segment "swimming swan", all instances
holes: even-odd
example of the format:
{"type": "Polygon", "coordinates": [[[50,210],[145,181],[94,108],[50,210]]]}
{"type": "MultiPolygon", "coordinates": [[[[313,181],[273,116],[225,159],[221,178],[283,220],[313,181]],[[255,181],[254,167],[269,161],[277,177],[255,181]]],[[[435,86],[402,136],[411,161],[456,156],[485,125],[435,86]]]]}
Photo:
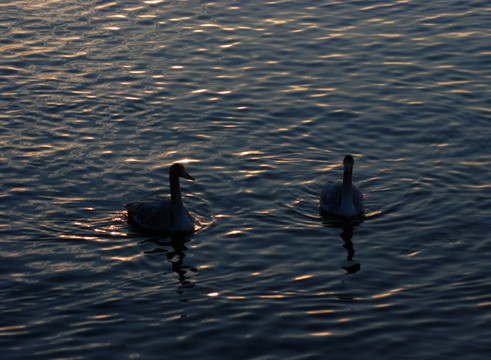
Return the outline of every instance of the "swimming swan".
{"type": "Polygon", "coordinates": [[[183,205],[179,181],[179,177],[185,178],[194,181],[195,179],[188,174],[183,165],[179,163],[174,163],[169,170],[169,177],[171,198],[159,196],[155,196],[142,200],[130,202],[124,205],[128,211],[128,219],[142,227],[151,230],[165,233],[190,232],[194,232],[194,219],[183,205]]]}
{"type": "Polygon", "coordinates": [[[364,200],[363,195],[357,186],[352,183],[352,173],[354,162],[352,155],[346,155],[343,160],[344,168],[343,182],[328,182],[324,187],[321,193],[320,202],[321,211],[325,214],[346,217],[351,217],[362,214],[364,211],[364,200]]]}

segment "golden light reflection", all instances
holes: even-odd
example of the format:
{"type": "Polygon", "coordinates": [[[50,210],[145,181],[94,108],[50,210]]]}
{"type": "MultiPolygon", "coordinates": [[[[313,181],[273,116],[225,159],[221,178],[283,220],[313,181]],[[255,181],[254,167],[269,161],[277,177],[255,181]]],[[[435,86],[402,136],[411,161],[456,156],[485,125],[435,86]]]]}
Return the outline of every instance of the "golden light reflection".
{"type": "Polygon", "coordinates": [[[129,8],[131,7],[129,7],[124,9],[124,11],[128,11],[128,12],[141,10],[141,9],[145,8],[142,6],[138,6],[134,7],[129,8]]]}
{"type": "Polygon", "coordinates": [[[246,178],[249,177],[255,176],[255,175],[266,172],[268,170],[240,170],[239,173],[244,173],[246,178]]]}
{"type": "Polygon", "coordinates": [[[131,261],[139,258],[143,256],[143,252],[142,254],[138,254],[131,256],[125,257],[119,256],[115,256],[110,258],[111,260],[126,261],[131,261]]]}
{"type": "Polygon", "coordinates": [[[436,82],[437,85],[445,86],[448,85],[454,85],[467,84],[470,82],[467,80],[461,80],[457,81],[446,81],[436,82]]]}
{"type": "Polygon", "coordinates": [[[377,211],[373,211],[366,214],[365,216],[369,218],[374,216],[382,214],[382,211],[378,210],[377,211]]]}
{"type": "Polygon", "coordinates": [[[482,107],[478,107],[473,106],[469,107],[470,109],[486,112],[491,112],[491,108],[482,107]]]}
{"type": "MultiPolygon", "coordinates": [[[[298,182],[299,185],[306,185],[316,183],[317,180],[313,179],[309,180],[306,180],[298,182]]],[[[297,201],[298,204],[301,201],[297,201]]]]}
{"type": "Polygon", "coordinates": [[[311,88],[307,86],[297,85],[290,85],[288,89],[281,91],[285,93],[294,92],[300,92],[307,91],[311,88]]]}
{"type": "MultiPolygon", "coordinates": [[[[201,161],[197,159],[184,158],[184,159],[177,160],[176,162],[184,164],[199,162],[201,161]]],[[[169,166],[171,165],[173,164],[169,164],[169,166]]]]}
{"type": "Polygon", "coordinates": [[[316,337],[322,337],[334,335],[333,334],[332,332],[319,332],[317,333],[312,333],[309,335],[316,337]]]}
{"type": "Polygon", "coordinates": [[[117,2],[111,2],[109,3],[103,4],[95,7],[95,9],[99,10],[107,7],[113,6],[117,4],[117,2]]]}
{"type": "Polygon", "coordinates": [[[210,292],[212,293],[208,293],[207,296],[210,297],[215,297],[219,296],[219,292],[210,292]]]}
{"type": "Polygon", "coordinates": [[[230,300],[244,300],[247,298],[244,296],[227,296],[226,298],[230,300]]]}
{"type": "Polygon", "coordinates": [[[202,264],[201,266],[200,264],[200,269],[207,269],[212,267],[212,265],[206,264],[202,264]]]}
{"type": "Polygon", "coordinates": [[[28,191],[29,189],[30,188],[20,187],[14,187],[13,189],[12,187],[10,191],[15,192],[19,192],[28,191]]]}
{"type": "Polygon", "coordinates": [[[307,314],[312,315],[319,315],[333,313],[334,311],[330,309],[323,309],[321,310],[317,310],[307,311],[307,314]]]}
{"type": "Polygon", "coordinates": [[[379,35],[377,36],[391,38],[397,37],[401,37],[401,34],[395,33],[380,33],[376,35],[379,35]]]}
{"type": "Polygon", "coordinates": [[[314,98],[320,97],[324,97],[330,95],[327,93],[319,93],[317,94],[312,94],[308,96],[314,98]]]}
{"type": "Polygon", "coordinates": [[[202,24],[201,27],[221,27],[220,25],[211,23],[205,23],[207,24],[202,24]]]}
{"type": "Polygon", "coordinates": [[[86,95],[91,94],[91,91],[74,90],[73,90],[72,89],[72,93],[75,94],[86,95]]]}
{"type": "Polygon", "coordinates": [[[375,305],[375,308],[385,308],[390,306],[393,304],[387,303],[383,303],[385,304],[381,304],[375,305]]]}
{"type": "Polygon", "coordinates": [[[351,321],[351,319],[349,318],[340,318],[339,320],[338,318],[336,322],[338,322],[342,323],[351,321]]]}
{"type": "Polygon", "coordinates": [[[88,53],[85,51],[79,51],[81,52],[77,52],[72,54],[64,54],[60,55],[61,57],[66,58],[74,58],[85,55],[88,53]]]}
{"type": "Polygon", "coordinates": [[[478,303],[478,306],[491,306],[491,302],[481,302],[483,303],[478,303]]]}
{"type": "Polygon", "coordinates": [[[330,164],[325,167],[319,168],[319,171],[322,172],[326,172],[331,171],[335,169],[341,165],[339,164],[330,164]]]}
{"type": "Polygon", "coordinates": [[[372,298],[376,299],[383,298],[394,295],[394,294],[399,292],[403,290],[403,288],[396,288],[387,292],[379,294],[373,295],[372,298]]]}
{"type": "Polygon", "coordinates": [[[69,235],[63,234],[59,236],[64,239],[77,240],[97,241],[100,240],[96,237],[91,236],[87,236],[69,235]]]}
{"type": "Polygon", "coordinates": [[[264,154],[264,153],[260,151],[251,150],[249,151],[245,151],[238,153],[233,153],[233,155],[240,156],[253,155],[251,154],[258,155],[264,154]]]}
{"type": "Polygon", "coordinates": [[[266,299],[280,299],[285,298],[285,295],[279,294],[276,294],[272,295],[260,295],[259,298],[266,299]]]}
{"type": "Polygon", "coordinates": [[[421,251],[417,251],[413,252],[407,255],[408,257],[412,257],[417,255],[421,253],[421,251]]]}
{"type": "Polygon", "coordinates": [[[125,246],[121,245],[113,245],[115,246],[110,246],[102,248],[102,249],[100,250],[105,251],[120,250],[121,249],[125,246]]]}
{"type": "Polygon", "coordinates": [[[220,48],[229,48],[234,46],[240,44],[240,42],[236,42],[234,43],[221,45],[220,48]]]}
{"type": "Polygon", "coordinates": [[[177,22],[185,20],[188,20],[192,18],[188,16],[186,17],[176,18],[172,18],[168,20],[170,21],[177,22]]]}
{"type": "Polygon", "coordinates": [[[11,325],[13,326],[8,326],[0,327],[0,335],[11,335],[11,333],[9,332],[20,330],[26,328],[26,325],[11,325]]]}
{"type": "Polygon", "coordinates": [[[474,189],[479,189],[481,190],[491,188],[491,184],[477,185],[468,185],[464,184],[463,187],[474,189]]]}
{"type": "MultiPolygon", "coordinates": [[[[4,51],[12,49],[21,48],[23,45],[19,43],[20,44],[10,44],[2,46],[0,46],[0,52],[4,52],[4,51]]],[[[19,68],[12,67],[12,69],[19,71],[28,72],[28,70],[19,68]]],[[[1,67],[4,68],[10,68],[8,67],[1,67]]]]}
{"type": "Polygon", "coordinates": [[[254,213],[258,214],[267,215],[265,214],[270,214],[277,211],[277,209],[267,209],[263,210],[259,210],[254,212],[254,213]]]}
{"type": "Polygon", "coordinates": [[[265,19],[266,24],[267,23],[271,23],[275,25],[285,24],[292,21],[294,19],[265,19]]]}
{"type": "Polygon", "coordinates": [[[415,63],[413,62],[409,62],[393,61],[387,61],[382,63],[385,65],[415,65],[415,63]]]}
{"type": "Polygon", "coordinates": [[[467,37],[475,35],[481,35],[477,32],[471,31],[467,32],[456,32],[444,33],[441,35],[448,37],[458,38],[467,37]]]}
{"type": "Polygon", "coordinates": [[[299,281],[311,278],[314,276],[312,275],[308,274],[310,275],[306,275],[295,277],[294,279],[295,281],[299,281]]]}

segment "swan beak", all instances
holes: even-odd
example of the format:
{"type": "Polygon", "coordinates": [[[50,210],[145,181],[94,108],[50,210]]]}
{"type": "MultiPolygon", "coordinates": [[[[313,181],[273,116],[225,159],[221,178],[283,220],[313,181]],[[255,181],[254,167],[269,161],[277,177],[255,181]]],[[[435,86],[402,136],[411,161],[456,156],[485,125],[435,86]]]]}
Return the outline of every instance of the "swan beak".
{"type": "Polygon", "coordinates": [[[184,178],[194,181],[196,180],[190,175],[186,172],[184,178]]]}

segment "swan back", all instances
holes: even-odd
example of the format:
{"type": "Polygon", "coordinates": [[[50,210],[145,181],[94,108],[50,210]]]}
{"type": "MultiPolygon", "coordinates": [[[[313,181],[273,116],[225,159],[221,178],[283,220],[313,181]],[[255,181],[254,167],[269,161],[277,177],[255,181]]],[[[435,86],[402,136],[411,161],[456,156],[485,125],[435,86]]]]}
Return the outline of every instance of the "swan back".
{"type": "Polygon", "coordinates": [[[352,183],[352,173],[354,162],[352,155],[346,155],[343,161],[344,167],[343,182],[328,182],[324,187],[321,193],[320,200],[320,207],[323,214],[346,217],[351,217],[362,214],[364,211],[364,199],[363,195],[358,187],[352,183]]]}

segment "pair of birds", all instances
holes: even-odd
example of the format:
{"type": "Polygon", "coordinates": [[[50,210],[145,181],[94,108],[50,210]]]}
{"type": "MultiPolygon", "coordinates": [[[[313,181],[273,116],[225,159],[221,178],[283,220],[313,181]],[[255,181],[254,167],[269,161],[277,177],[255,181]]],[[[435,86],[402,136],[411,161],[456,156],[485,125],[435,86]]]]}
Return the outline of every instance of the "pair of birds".
{"type": "MultiPolygon", "coordinates": [[[[182,200],[179,177],[194,181],[195,179],[189,175],[183,165],[179,163],[175,163],[170,167],[169,174],[171,199],[159,196],[151,197],[144,200],[138,200],[125,204],[128,214],[129,220],[146,229],[159,232],[168,233],[194,232],[194,219],[184,206],[182,200]]],[[[345,218],[349,218],[360,215],[364,212],[364,200],[363,195],[357,186],[352,183],[352,175],[354,160],[351,155],[346,155],[343,160],[344,168],[343,180],[335,182],[331,181],[326,184],[321,192],[320,201],[321,212],[329,216],[335,216],[345,218]]]]}

